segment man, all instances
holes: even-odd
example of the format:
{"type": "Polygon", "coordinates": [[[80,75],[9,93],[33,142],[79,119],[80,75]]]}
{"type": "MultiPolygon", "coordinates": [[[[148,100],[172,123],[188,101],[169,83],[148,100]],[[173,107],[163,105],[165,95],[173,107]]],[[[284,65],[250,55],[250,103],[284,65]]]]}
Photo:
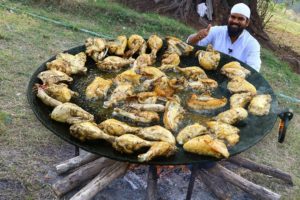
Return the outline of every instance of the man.
{"type": "Polygon", "coordinates": [[[221,52],[229,55],[234,57],[239,60],[246,63],[254,69],[259,72],[261,66],[260,51],[260,45],[256,39],[246,30],[250,22],[250,9],[247,5],[242,3],[238,3],[232,7],[227,26],[216,26],[212,27],[210,25],[205,29],[203,29],[196,33],[189,36],[187,42],[191,44],[202,46],[206,46],[211,43],[215,49],[221,52]]]}

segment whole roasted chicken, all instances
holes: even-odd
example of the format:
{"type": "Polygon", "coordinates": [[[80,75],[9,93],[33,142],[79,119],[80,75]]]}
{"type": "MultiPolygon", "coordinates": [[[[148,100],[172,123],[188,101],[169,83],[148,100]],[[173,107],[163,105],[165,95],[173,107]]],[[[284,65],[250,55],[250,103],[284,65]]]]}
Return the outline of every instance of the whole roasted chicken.
{"type": "Polygon", "coordinates": [[[67,102],[68,103],[64,103],[55,107],[50,116],[52,117],[50,118],[56,121],[65,123],[72,124],[88,121],[92,121],[94,120],[94,116],[75,104],[67,102]]]}

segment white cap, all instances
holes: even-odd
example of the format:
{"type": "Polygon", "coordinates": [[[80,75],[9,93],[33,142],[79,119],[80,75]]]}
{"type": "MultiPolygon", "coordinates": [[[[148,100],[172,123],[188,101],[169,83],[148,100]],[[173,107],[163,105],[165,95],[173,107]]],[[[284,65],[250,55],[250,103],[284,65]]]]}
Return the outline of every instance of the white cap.
{"type": "Polygon", "coordinates": [[[242,3],[237,3],[239,4],[236,4],[232,7],[231,12],[231,14],[235,13],[244,15],[246,17],[249,19],[250,19],[250,9],[246,4],[242,3]]]}

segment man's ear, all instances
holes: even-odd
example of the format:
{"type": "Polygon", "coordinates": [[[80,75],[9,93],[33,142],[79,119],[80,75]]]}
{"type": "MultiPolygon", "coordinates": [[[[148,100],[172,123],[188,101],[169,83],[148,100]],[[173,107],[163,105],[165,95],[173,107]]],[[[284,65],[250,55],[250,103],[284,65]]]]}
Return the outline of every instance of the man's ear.
{"type": "Polygon", "coordinates": [[[250,23],[250,19],[247,18],[246,21],[246,27],[248,27],[250,23]]]}

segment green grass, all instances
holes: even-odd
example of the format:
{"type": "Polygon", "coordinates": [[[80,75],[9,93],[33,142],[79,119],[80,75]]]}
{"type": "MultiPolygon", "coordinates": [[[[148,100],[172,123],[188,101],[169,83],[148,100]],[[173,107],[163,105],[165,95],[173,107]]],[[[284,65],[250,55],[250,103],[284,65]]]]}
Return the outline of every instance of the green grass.
{"type": "MultiPolygon", "coordinates": [[[[55,199],[54,195],[50,188],[45,176],[52,165],[67,158],[71,154],[73,147],[64,142],[46,129],[36,118],[29,107],[26,98],[26,89],[32,73],[36,70],[39,65],[52,56],[62,51],[78,45],[82,45],[87,37],[91,37],[90,35],[27,16],[18,12],[10,12],[0,7],[0,129],[6,130],[0,134],[0,180],[9,178],[21,183],[23,189],[14,193],[5,193],[4,199],[22,198],[27,199],[55,199]]],[[[154,33],[164,36],[171,35],[184,39],[195,30],[171,19],[148,13],[142,14],[128,9],[115,3],[107,3],[107,1],[83,1],[79,4],[75,3],[68,7],[62,7],[35,5],[27,1],[5,1],[0,2],[8,6],[61,21],[74,27],[87,29],[113,37],[122,34],[129,35],[135,32],[146,37],[154,33]]],[[[292,174],[296,185],[292,188],[286,187],[284,183],[278,184],[275,179],[271,179],[264,177],[260,178],[250,173],[244,174],[251,179],[257,180],[267,187],[283,195],[283,199],[297,199],[300,195],[300,151],[300,133],[299,103],[292,103],[282,98],[278,98],[281,107],[293,107],[295,115],[289,127],[285,143],[281,144],[277,143],[277,126],[272,130],[269,135],[251,149],[245,152],[243,156],[264,164],[273,166],[292,174]]],[[[276,58],[272,52],[262,49],[262,74],[277,93],[282,93],[300,99],[300,76],[293,73],[287,64],[276,58]]],[[[0,198],[4,194],[0,192],[0,198]]]]}

